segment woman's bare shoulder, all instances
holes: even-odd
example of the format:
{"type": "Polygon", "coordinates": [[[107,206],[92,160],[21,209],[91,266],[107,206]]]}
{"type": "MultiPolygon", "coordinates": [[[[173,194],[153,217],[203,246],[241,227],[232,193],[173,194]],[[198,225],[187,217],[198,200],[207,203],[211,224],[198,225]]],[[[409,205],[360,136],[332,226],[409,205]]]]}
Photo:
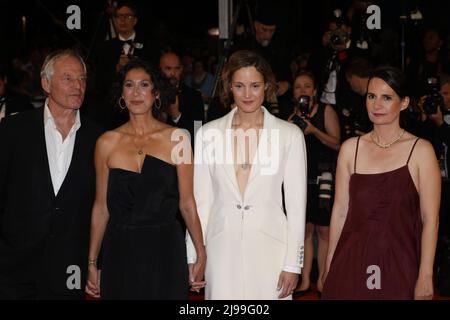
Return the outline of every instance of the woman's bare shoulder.
{"type": "Polygon", "coordinates": [[[108,153],[108,151],[112,149],[121,140],[125,134],[123,131],[119,130],[121,128],[118,128],[113,130],[107,131],[100,136],[97,141],[97,147],[96,145],[97,150],[103,153],[108,153]]]}
{"type": "MultiPolygon", "coordinates": [[[[358,137],[353,137],[348,139],[343,142],[340,149],[340,153],[345,154],[349,153],[353,154],[355,152],[357,143],[358,143],[358,137]]],[[[364,139],[361,136],[360,140],[364,139]]],[[[361,140],[360,143],[361,145],[361,140]]]]}
{"type": "Polygon", "coordinates": [[[412,156],[414,156],[415,153],[417,158],[422,160],[427,158],[430,159],[430,158],[434,160],[435,158],[435,154],[434,149],[432,145],[428,140],[412,136],[412,140],[415,144],[415,145],[412,156]],[[416,139],[418,143],[415,143],[416,139]]]}

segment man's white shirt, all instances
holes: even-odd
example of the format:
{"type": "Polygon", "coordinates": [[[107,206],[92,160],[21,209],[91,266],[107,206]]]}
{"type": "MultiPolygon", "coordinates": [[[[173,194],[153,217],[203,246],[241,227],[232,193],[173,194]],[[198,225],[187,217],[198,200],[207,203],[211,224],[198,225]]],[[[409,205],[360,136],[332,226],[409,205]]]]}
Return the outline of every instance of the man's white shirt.
{"type": "Polygon", "coordinates": [[[81,126],[79,110],[76,111],[76,119],[66,138],[63,140],[61,133],[58,131],[53,117],[48,106],[48,102],[46,100],[44,110],[44,121],[45,139],[49,166],[54,192],[57,195],[68,171],[71,161],[75,144],[76,132],[81,126]]]}

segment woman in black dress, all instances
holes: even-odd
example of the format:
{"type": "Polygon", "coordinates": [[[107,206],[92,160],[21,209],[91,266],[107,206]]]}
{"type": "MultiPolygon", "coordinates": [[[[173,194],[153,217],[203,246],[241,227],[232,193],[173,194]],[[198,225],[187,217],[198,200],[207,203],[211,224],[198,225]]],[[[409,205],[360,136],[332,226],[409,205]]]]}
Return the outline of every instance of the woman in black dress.
{"type": "Polygon", "coordinates": [[[319,182],[317,178],[322,176],[331,179],[334,171],[337,151],[340,147],[340,129],[338,116],[332,106],[317,102],[315,98],[317,92],[315,79],[312,73],[305,71],[301,71],[296,75],[293,85],[293,98],[296,103],[294,112],[289,119],[301,127],[304,133],[307,152],[308,177],[305,240],[304,268],[302,270],[301,283],[292,296],[300,297],[309,292],[311,285],[311,273],[313,262],[314,253],[313,236],[316,231],[318,242],[317,254],[318,278],[317,285],[318,293],[323,289],[321,278],[325,270],[325,263],[328,246],[329,225],[331,216],[333,185],[332,180],[323,185],[322,196],[326,193],[325,198],[319,197],[319,182]]]}
{"type": "Polygon", "coordinates": [[[119,107],[128,110],[130,120],[122,126],[101,136],[97,142],[95,157],[97,177],[97,192],[92,214],[88,282],[86,288],[88,294],[105,299],[187,299],[189,286],[197,292],[204,285],[202,281],[206,258],[201,228],[193,195],[193,170],[190,138],[184,131],[169,126],[157,120],[157,113],[168,104],[169,87],[159,73],[151,69],[146,62],[135,60],[126,65],[120,73],[121,96],[119,100],[119,107]],[[196,254],[190,254],[188,263],[184,230],[177,216],[180,211],[193,242],[196,254]],[[97,268],[97,257],[102,246],[102,265],[97,268]],[[99,269],[101,269],[101,286],[99,269]]]}

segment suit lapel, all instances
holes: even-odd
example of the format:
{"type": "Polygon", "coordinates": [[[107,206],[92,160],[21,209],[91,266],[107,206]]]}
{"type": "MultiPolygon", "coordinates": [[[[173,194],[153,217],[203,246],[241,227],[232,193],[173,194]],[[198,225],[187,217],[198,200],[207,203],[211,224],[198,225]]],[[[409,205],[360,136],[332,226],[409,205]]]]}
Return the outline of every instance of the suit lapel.
{"type": "Polygon", "coordinates": [[[46,186],[47,192],[53,200],[55,196],[50,172],[48,156],[46,142],[44,124],[44,107],[41,107],[39,111],[36,114],[35,123],[38,134],[37,141],[37,152],[40,153],[39,158],[39,163],[38,165],[42,170],[43,175],[46,182],[46,186]]]}
{"type": "MultiPolygon", "coordinates": [[[[267,157],[271,152],[271,130],[274,126],[274,116],[271,115],[268,110],[262,107],[264,112],[264,120],[263,129],[255,156],[246,188],[246,194],[248,194],[248,190],[251,184],[260,173],[261,171],[261,160],[267,161],[267,157]],[[261,154],[266,155],[261,158],[261,154]]],[[[237,109],[235,107],[225,118],[223,123],[224,127],[222,129],[225,136],[225,141],[229,141],[225,144],[224,149],[225,158],[226,160],[226,155],[231,155],[232,162],[225,161],[224,168],[225,172],[233,186],[233,190],[238,198],[242,199],[237,181],[234,162],[234,155],[232,139],[232,132],[231,128],[233,116],[237,109]]]]}
{"type": "MultiPolygon", "coordinates": [[[[85,141],[84,136],[85,132],[83,124],[83,119],[81,119],[81,127],[77,130],[75,140],[74,147],[72,155],[72,158],[70,163],[69,168],[58,193],[57,196],[61,195],[67,187],[67,185],[73,178],[72,176],[76,174],[80,163],[80,159],[84,159],[84,153],[85,147],[84,143],[85,141]]],[[[86,161],[90,161],[87,158],[86,161]]]]}
{"type": "Polygon", "coordinates": [[[260,135],[260,138],[251,169],[250,176],[247,183],[246,189],[246,193],[248,193],[248,190],[252,182],[256,177],[260,175],[262,165],[265,165],[262,162],[268,161],[267,157],[271,155],[271,131],[273,127],[274,116],[271,115],[268,110],[263,107],[264,113],[264,118],[263,129],[260,135]]]}
{"type": "Polygon", "coordinates": [[[241,195],[239,189],[236,177],[234,162],[234,153],[232,147],[233,146],[232,139],[232,132],[231,127],[234,114],[238,108],[234,108],[233,110],[229,112],[227,116],[225,116],[223,124],[222,131],[224,135],[224,141],[223,139],[224,144],[223,149],[224,147],[224,165],[223,165],[225,172],[229,179],[233,187],[233,190],[238,199],[241,199],[241,195]],[[232,161],[228,161],[229,158],[232,161]]]}

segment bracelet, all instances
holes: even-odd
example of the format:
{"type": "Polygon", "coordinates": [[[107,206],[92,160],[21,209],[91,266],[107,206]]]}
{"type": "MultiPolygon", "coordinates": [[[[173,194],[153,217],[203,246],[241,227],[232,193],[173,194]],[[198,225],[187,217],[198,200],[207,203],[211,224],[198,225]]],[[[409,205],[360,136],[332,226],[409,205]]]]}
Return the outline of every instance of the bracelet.
{"type": "Polygon", "coordinates": [[[93,266],[97,267],[97,259],[88,259],[88,266],[91,265],[95,265],[93,266]]]}

